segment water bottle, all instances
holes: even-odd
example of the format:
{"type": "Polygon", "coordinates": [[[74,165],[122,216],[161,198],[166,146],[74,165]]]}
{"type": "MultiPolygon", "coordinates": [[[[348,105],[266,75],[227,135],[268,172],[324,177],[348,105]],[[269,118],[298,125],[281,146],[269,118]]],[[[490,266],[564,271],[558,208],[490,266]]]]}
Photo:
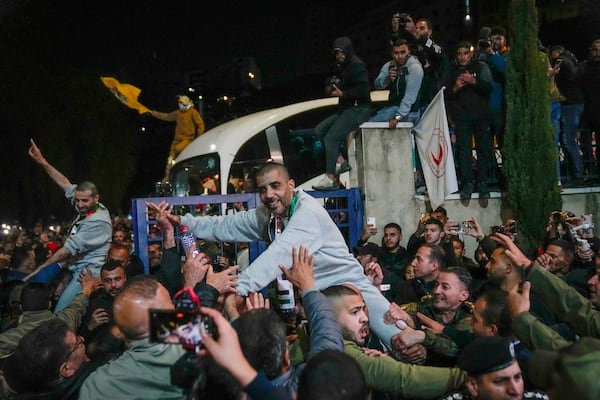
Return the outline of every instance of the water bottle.
{"type": "MultiPolygon", "coordinates": [[[[183,225],[179,228],[181,229],[181,233],[180,238],[184,253],[184,256],[187,256],[189,248],[190,248],[192,244],[195,244],[196,240],[194,235],[190,232],[188,226],[183,225]]],[[[192,255],[195,257],[199,252],[197,248],[193,251],[192,255]]]]}
{"type": "Polygon", "coordinates": [[[294,313],[295,311],[295,304],[293,284],[288,280],[280,276],[277,279],[277,292],[279,309],[283,314],[294,313]]]}

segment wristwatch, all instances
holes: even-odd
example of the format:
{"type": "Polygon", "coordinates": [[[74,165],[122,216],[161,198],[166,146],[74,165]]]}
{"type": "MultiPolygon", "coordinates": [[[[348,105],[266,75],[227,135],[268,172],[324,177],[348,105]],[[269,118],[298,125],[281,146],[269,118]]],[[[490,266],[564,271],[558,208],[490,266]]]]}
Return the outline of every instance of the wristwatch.
{"type": "Polygon", "coordinates": [[[400,121],[403,117],[401,115],[397,115],[393,118],[397,121],[400,121]]]}

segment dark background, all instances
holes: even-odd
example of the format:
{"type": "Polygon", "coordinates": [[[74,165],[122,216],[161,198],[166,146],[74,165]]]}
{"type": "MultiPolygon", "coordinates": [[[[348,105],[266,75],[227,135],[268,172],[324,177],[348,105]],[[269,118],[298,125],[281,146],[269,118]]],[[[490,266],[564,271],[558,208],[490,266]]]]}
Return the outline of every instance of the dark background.
{"type": "MultiPolygon", "coordinates": [[[[176,95],[184,89],[183,76],[190,70],[216,71],[236,57],[254,57],[262,73],[262,90],[257,94],[239,101],[239,107],[228,116],[218,115],[210,103],[205,106],[214,111],[206,117],[208,128],[226,118],[263,108],[321,96],[324,75],[303,73],[302,43],[308,39],[303,29],[307,2],[254,2],[223,1],[212,3],[197,1],[166,2],[130,0],[94,2],[31,0],[0,0],[0,119],[1,141],[0,166],[3,176],[0,188],[0,222],[19,223],[27,227],[40,218],[49,223],[51,216],[61,221],[70,218],[73,212],[58,188],[27,155],[30,137],[35,140],[49,161],[75,183],[88,179],[98,185],[102,200],[114,214],[128,214],[131,197],[145,197],[152,191],[153,183],[162,176],[174,125],[143,116],[119,103],[101,83],[100,76],[112,76],[142,89],[140,102],[153,110],[172,111],[176,106],[176,95]]],[[[344,35],[350,22],[360,21],[361,15],[372,6],[356,0],[338,1],[315,0],[309,3],[327,3],[332,15],[326,19],[328,34],[344,35]]],[[[579,20],[574,20],[543,26],[540,35],[546,43],[562,42],[584,59],[590,37],[581,33],[579,20]]],[[[323,43],[323,65],[329,64],[329,48],[333,35],[323,43]]],[[[211,89],[218,91],[218,79],[211,89]]],[[[229,85],[225,77],[223,87],[229,85]]]]}

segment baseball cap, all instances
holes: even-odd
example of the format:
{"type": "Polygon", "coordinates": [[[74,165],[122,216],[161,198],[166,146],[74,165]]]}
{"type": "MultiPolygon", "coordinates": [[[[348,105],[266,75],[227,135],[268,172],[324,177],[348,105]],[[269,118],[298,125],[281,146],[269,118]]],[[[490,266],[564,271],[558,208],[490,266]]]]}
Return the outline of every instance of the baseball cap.
{"type": "Polygon", "coordinates": [[[558,399],[569,398],[581,400],[595,400],[600,399],[600,379],[597,378],[600,365],[600,339],[589,337],[583,337],[579,341],[558,350],[535,350],[529,361],[529,371],[532,382],[541,389],[554,389],[558,399]]]}
{"type": "Polygon", "coordinates": [[[460,353],[457,362],[458,367],[466,371],[469,376],[476,376],[493,372],[499,371],[508,367],[516,360],[514,346],[512,342],[509,338],[498,336],[487,336],[483,337],[478,337],[468,344],[460,353]]]}

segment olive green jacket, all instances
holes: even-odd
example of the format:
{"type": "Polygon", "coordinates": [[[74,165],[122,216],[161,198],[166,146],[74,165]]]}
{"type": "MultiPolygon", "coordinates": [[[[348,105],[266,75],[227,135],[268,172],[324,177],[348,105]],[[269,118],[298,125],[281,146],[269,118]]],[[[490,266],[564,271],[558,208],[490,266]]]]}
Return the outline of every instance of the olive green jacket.
{"type": "MultiPolygon", "coordinates": [[[[467,301],[460,305],[453,320],[448,323],[444,323],[442,319],[441,314],[436,311],[433,305],[431,296],[427,296],[420,302],[404,304],[405,309],[415,322],[417,327],[421,326],[419,320],[415,315],[419,312],[443,324],[447,327],[452,327],[454,331],[472,332],[472,327],[471,323],[473,304],[467,301]]],[[[436,334],[430,331],[425,331],[425,338],[422,344],[430,350],[445,356],[456,357],[460,351],[460,346],[449,336],[445,334],[436,334]]]]}
{"type": "Polygon", "coordinates": [[[375,357],[366,355],[355,342],[345,340],[344,345],[344,352],[356,360],[365,375],[367,384],[371,389],[383,392],[387,392],[405,398],[436,398],[461,387],[464,382],[465,373],[457,368],[446,368],[414,365],[398,361],[390,356],[375,357]]]}
{"type": "MultiPolygon", "coordinates": [[[[527,275],[527,280],[531,282],[532,291],[555,313],[559,320],[568,324],[578,336],[600,337],[600,311],[594,308],[590,300],[584,297],[575,289],[558,277],[545,269],[537,263],[533,263],[527,275]]],[[[559,349],[570,343],[549,327],[541,322],[529,312],[525,312],[518,315],[513,321],[511,325],[514,334],[526,344],[530,349],[559,349]]]]}

